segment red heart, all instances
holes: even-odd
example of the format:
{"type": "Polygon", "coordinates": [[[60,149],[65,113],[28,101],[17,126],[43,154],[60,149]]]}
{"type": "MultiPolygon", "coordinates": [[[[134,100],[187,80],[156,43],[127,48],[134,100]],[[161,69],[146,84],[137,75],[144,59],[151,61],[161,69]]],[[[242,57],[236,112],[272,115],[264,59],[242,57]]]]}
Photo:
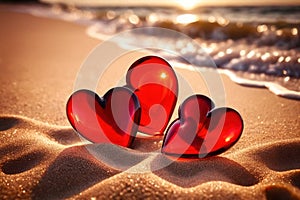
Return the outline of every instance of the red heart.
{"type": "Polygon", "coordinates": [[[179,112],[179,118],[170,125],[165,136],[162,147],[162,153],[178,157],[195,158],[201,158],[213,156],[221,153],[225,151],[235,144],[241,136],[243,129],[243,121],[239,113],[233,109],[224,107],[211,110],[214,106],[213,102],[208,97],[201,95],[193,95],[187,99],[180,105],[179,112]]]}
{"type": "Polygon", "coordinates": [[[67,103],[67,116],[74,129],[79,132],[82,136],[91,141],[97,143],[111,143],[127,147],[131,145],[136,135],[140,117],[140,106],[137,97],[127,88],[118,87],[110,90],[101,98],[95,93],[85,89],[74,92],[69,99],[67,103]]]}
{"type": "Polygon", "coordinates": [[[142,58],[141,58],[132,64],[127,73],[126,77],[127,87],[133,90],[138,97],[141,107],[141,116],[140,125],[138,130],[144,133],[152,135],[162,135],[171,117],[174,110],[177,99],[178,89],[178,83],[176,75],[170,64],[162,58],[155,56],[147,56],[142,58]]]}

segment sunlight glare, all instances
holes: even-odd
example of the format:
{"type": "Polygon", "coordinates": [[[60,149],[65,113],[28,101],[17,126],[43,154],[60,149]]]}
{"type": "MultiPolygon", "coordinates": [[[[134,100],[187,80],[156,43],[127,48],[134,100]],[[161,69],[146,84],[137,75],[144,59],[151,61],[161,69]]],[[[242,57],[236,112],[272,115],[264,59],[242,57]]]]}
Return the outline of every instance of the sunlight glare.
{"type": "Polygon", "coordinates": [[[162,73],[161,73],[160,77],[163,79],[165,79],[167,76],[165,72],[164,72],[162,73]]]}
{"type": "Polygon", "coordinates": [[[225,142],[229,142],[231,139],[231,137],[227,137],[225,140],[225,142]]]}
{"type": "Polygon", "coordinates": [[[197,16],[193,14],[183,14],[176,17],[176,22],[180,24],[188,24],[199,20],[198,16],[197,16]]]}
{"type": "Polygon", "coordinates": [[[189,10],[194,9],[198,4],[199,6],[199,0],[176,0],[181,8],[185,10],[189,10]]]}

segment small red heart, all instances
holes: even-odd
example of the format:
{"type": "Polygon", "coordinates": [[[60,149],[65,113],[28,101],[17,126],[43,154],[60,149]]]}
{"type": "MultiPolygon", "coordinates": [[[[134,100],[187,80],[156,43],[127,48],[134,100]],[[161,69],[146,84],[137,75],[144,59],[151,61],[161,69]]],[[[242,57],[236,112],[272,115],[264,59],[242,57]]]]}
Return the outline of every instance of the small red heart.
{"type": "Polygon", "coordinates": [[[163,153],[177,157],[188,158],[201,158],[213,156],[222,153],[231,147],[237,142],[241,135],[243,130],[243,121],[239,113],[233,109],[224,107],[211,110],[214,106],[213,102],[208,97],[201,95],[193,95],[184,101],[179,108],[179,118],[172,122],[168,129],[163,142],[162,149],[162,153],[163,153]]]}
{"type": "Polygon", "coordinates": [[[96,143],[111,143],[127,147],[131,145],[136,135],[140,118],[140,106],[137,97],[128,88],[117,87],[108,91],[102,98],[93,92],[85,89],[74,92],[69,99],[67,103],[67,116],[74,129],[87,139],[96,143]]]}
{"type": "Polygon", "coordinates": [[[133,90],[138,97],[141,107],[141,116],[140,125],[138,130],[144,133],[151,135],[163,135],[165,128],[166,128],[174,110],[176,104],[178,91],[178,83],[176,75],[170,64],[162,58],[155,56],[146,56],[134,62],[129,69],[126,76],[127,87],[133,90]]]}

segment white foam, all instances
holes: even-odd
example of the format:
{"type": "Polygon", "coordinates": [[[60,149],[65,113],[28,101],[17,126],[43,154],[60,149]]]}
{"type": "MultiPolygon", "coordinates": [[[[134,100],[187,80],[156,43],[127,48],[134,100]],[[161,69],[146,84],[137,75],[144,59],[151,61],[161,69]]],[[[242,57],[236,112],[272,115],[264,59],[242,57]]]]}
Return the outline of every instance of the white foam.
{"type": "MultiPolygon", "coordinates": [[[[232,71],[225,69],[218,69],[218,72],[222,74],[226,75],[234,82],[241,85],[251,87],[267,88],[270,91],[276,95],[287,98],[293,99],[300,100],[300,92],[293,91],[286,88],[274,82],[262,81],[251,80],[240,77],[232,71]]],[[[175,68],[179,68],[194,71],[194,67],[191,65],[179,63],[175,64],[175,68]]],[[[210,68],[206,68],[206,71],[207,70],[211,70],[210,68]]]]}
{"type": "MultiPolygon", "coordinates": [[[[112,37],[114,33],[111,34],[99,33],[99,26],[102,26],[94,20],[89,19],[85,19],[73,13],[68,13],[63,11],[55,12],[51,9],[39,6],[18,6],[13,9],[18,12],[22,12],[29,13],[35,16],[41,17],[58,19],[66,21],[69,21],[87,26],[86,33],[89,37],[94,38],[98,40],[106,40],[112,37]]],[[[240,77],[237,74],[230,70],[224,69],[220,69],[219,72],[226,75],[233,81],[238,84],[246,86],[257,87],[262,87],[266,88],[270,91],[276,95],[287,98],[300,100],[300,92],[296,91],[290,90],[274,82],[268,81],[264,81],[252,80],[240,77]]],[[[229,40],[229,42],[215,43],[213,45],[219,48],[213,48],[213,51],[209,54],[218,60],[218,56],[221,56],[225,60],[225,64],[221,59],[220,65],[227,67],[243,67],[246,62],[253,62],[244,59],[242,54],[240,58],[235,58],[232,56],[232,52],[228,52],[228,46],[232,46],[232,40],[229,40]],[[225,53],[224,52],[225,57],[219,54],[223,49],[225,53]],[[228,63],[226,63],[227,57],[232,60],[228,63]]],[[[192,66],[187,64],[177,63],[175,67],[184,68],[188,70],[194,70],[194,66],[192,66]]],[[[238,44],[234,47],[234,51],[238,51],[240,52],[245,51],[245,44],[238,44]]],[[[263,47],[255,50],[259,53],[264,53],[268,50],[271,50],[267,47],[263,47]]],[[[287,56],[287,51],[282,51],[282,53],[279,51],[275,51],[278,53],[287,56]]],[[[293,57],[297,57],[299,55],[292,50],[293,57]]],[[[197,59],[197,56],[191,54],[186,56],[196,57],[194,58],[197,59]]],[[[274,65],[272,65],[269,70],[274,70],[274,65]]],[[[246,51],[251,53],[253,50],[248,49],[246,51]]],[[[278,57],[280,55],[274,55],[274,59],[278,57]]],[[[126,48],[123,42],[122,48],[126,48]]],[[[204,49],[208,45],[204,43],[204,49]]],[[[130,46],[135,44],[127,44],[130,46]]],[[[199,64],[205,65],[203,62],[199,64]]],[[[257,57],[252,59],[258,59],[257,57]]],[[[253,64],[250,66],[253,67],[253,64]]]]}
{"type": "Polygon", "coordinates": [[[289,90],[286,88],[276,83],[272,82],[263,81],[259,81],[251,80],[239,77],[234,73],[231,71],[227,70],[223,70],[219,69],[220,73],[227,75],[232,81],[241,85],[255,87],[264,87],[276,95],[287,98],[300,100],[300,92],[289,90]]]}

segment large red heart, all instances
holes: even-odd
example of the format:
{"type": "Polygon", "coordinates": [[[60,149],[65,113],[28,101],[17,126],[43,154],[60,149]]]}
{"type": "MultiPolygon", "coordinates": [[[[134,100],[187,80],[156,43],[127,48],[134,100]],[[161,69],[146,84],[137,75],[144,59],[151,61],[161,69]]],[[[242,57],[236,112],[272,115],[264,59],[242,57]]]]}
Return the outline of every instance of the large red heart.
{"type": "Polygon", "coordinates": [[[243,130],[243,121],[239,113],[233,109],[224,107],[211,110],[214,106],[213,102],[208,97],[201,95],[193,95],[187,99],[180,105],[179,112],[179,118],[170,125],[165,136],[162,147],[162,153],[163,153],[177,157],[194,158],[202,158],[216,155],[225,151],[231,147],[237,142],[241,135],[243,130]]]}
{"type": "Polygon", "coordinates": [[[140,125],[138,129],[141,132],[152,135],[163,135],[165,128],[166,128],[174,110],[176,104],[178,91],[178,83],[176,75],[170,64],[162,58],[155,56],[147,56],[142,58],[141,58],[132,64],[127,73],[126,77],[127,87],[133,90],[138,97],[141,107],[141,116],[140,125]]]}
{"type": "Polygon", "coordinates": [[[74,129],[87,139],[96,143],[111,143],[127,147],[131,145],[136,135],[140,118],[140,106],[136,95],[126,88],[117,87],[108,91],[102,98],[93,92],[85,89],[74,92],[69,99],[67,103],[67,116],[74,129]]]}

